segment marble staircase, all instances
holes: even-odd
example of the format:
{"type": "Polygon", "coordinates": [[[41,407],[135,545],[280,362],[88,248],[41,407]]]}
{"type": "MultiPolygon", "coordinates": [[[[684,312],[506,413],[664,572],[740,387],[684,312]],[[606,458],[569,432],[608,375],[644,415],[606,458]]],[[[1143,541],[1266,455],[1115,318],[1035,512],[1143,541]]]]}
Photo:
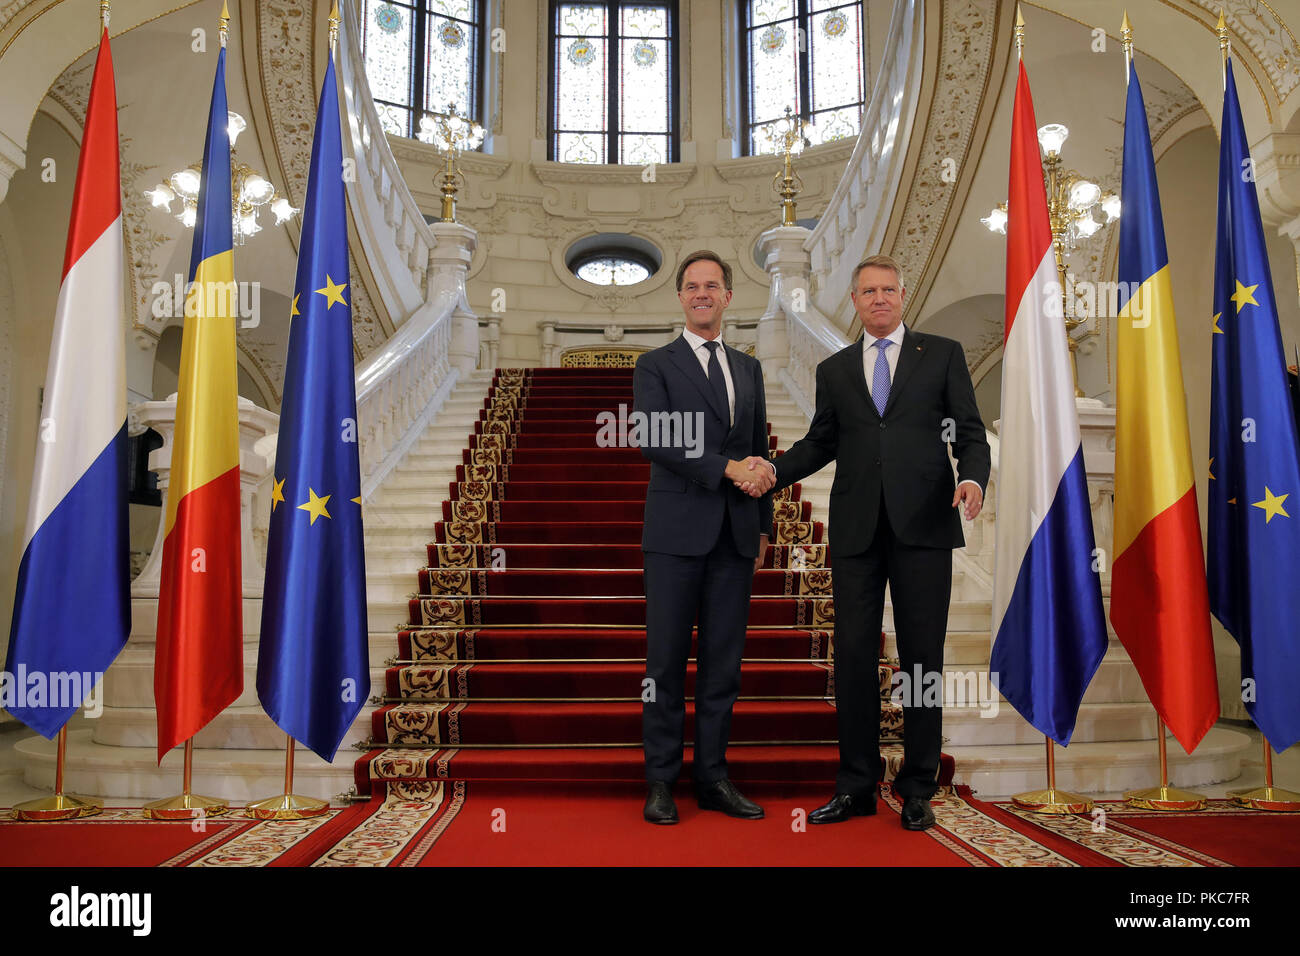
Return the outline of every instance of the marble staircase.
{"type": "MultiPolygon", "coordinates": [[[[416,572],[426,561],[425,544],[433,538],[433,527],[490,384],[490,372],[462,377],[422,435],[365,505],[366,561],[372,695],[382,692],[386,660],[396,651],[395,626],[406,618],[406,596],[416,590],[416,572]]],[[[68,791],[129,800],[150,799],[180,791],[182,751],[178,748],[156,763],[152,622],[136,620],[132,638],[104,679],[102,716],[92,718],[80,713],[69,726],[69,746],[65,774],[68,791]]],[[[264,713],[256,697],[257,642],[246,640],[244,647],[244,694],[196,736],[193,791],[241,803],[282,792],[285,736],[264,713]]],[[[336,798],[352,788],[356,752],[350,744],[369,736],[372,705],[365,705],[331,763],[299,746],[295,758],[295,792],[324,799],[336,798]]],[[[14,758],[23,764],[23,783],[48,792],[54,784],[54,742],[26,735],[13,744],[14,758]]],[[[258,634],[260,601],[245,601],[245,635],[258,634]]]]}

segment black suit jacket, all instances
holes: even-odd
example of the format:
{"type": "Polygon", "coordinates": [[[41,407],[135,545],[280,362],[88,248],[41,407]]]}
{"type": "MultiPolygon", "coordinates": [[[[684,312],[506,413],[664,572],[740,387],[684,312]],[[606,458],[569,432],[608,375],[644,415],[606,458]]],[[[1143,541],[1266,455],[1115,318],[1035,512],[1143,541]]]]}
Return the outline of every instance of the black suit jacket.
{"type": "Polygon", "coordinates": [[[760,534],[772,533],[772,494],[756,499],[739,491],[724,474],[728,459],[740,460],[752,455],[769,458],[765,397],[760,363],[755,359],[724,345],[735,394],[734,424],[728,424],[728,408],[717,406],[705,372],[684,337],[678,337],[672,343],[639,356],[634,373],[634,411],[648,414],[677,412],[695,416],[694,422],[704,421],[698,458],[687,454],[693,450],[682,447],[641,447],[643,455],[652,462],[644,515],[642,550],[678,555],[703,555],[715,546],[725,510],[729,512],[736,548],[742,556],[757,557],[760,534]]]}
{"type": "Polygon", "coordinates": [[[830,494],[830,548],[833,556],[864,553],[874,539],[882,492],[889,521],[897,539],[905,545],[953,549],[965,545],[959,516],[951,504],[955,486],[944,433],[947,425],[954,455],[958,460],[958,480],[973,480],[985,489],[990,471],[990,450],[960,343],[952,339],[906,330],[884,415],[878,414],[864,378],[862,339],[820,363],[816,371],[816,408],[807,435],[776,459],[777,488],[792,484],[836,460],[836,474],[830,494]]]}

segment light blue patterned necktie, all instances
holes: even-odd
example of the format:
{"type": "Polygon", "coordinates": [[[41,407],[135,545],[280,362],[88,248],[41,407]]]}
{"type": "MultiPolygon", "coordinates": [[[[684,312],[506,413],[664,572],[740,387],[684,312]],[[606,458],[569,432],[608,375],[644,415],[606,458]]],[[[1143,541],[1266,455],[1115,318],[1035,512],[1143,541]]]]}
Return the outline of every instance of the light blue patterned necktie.
{"type": "Polygon", "coordinates": [[[885,350],[894,343],[890,340],[881,338],[876,340],[873,346],[879,353],[875,364],[871,391],[874,402],[878,412],[882,417],[888,402],[891,382],[889,366],[885,350]]]}

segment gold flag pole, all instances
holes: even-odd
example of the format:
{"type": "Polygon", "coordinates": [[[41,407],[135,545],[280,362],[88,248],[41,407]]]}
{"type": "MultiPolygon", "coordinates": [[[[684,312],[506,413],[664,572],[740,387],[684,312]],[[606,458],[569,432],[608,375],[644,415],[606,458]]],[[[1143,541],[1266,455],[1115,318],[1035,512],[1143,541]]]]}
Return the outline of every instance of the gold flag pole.
{"type": "Polygon", "coordinates": [[[286,753],[284,793],[251,803],[244,810],[245,815],[253,819],[266,820],[297,820],[323,815],[329,811],[329,802],[293,793],[295,739],[286,733],[286,753]]]}
{"type": "MultiPolygon", "coordinates": [[[[1033,812],[1055,814],[1070,814],[1089,812],[1093,807],[1092,801],[1080,795],[1056,789],[1055,771],[1054,740],[1044,735],[1046,750],[1046,763],[1047,789],[1022,793],[1012,796],[1012,802],[1017,806],[1033,812]]],[[[1019,2],[1016,8],[1014,33],[1018,62],[1022,62],[1025,37],[1025,26],[1019,2]]]]}
{"type": "Polygon", "coordinates": [[[183,794],[148,803],[141,808],[143,816],[149,819],[168,820],[185,820],[225,814],[230,808],[227,800],[197,795],[192,792],[193,738],[186,739],[184,747],[183,782],[183,794]]]}
{"type": "MultiPolygon", "coordinates": [[[[63,790],[67,737],[66,721],[57,736],[54,793],[50,796],[24,802],[13,807],[10,813],[11,818],[18,821],[47,822],[66,820],[95,815],[102,811],[102,804],[89,798],[65,794],[63,790]]],[[[102,29],[108,29],[110,15],[110,0],[100,0],[99,10],[102,29]]]]}
{"type": "Polygon", "coordinates": [[[1248,809],[1277,812],[1300,812],[1300,793],[1273,786],[1273,772],[1272,749],[1270,744],[1266,738],[1262,740],[1266,778],[1264,787],[1232,791],[1227,794],[1235,805],[1248,809]]]}
{"type": "MultiPolygon", "coordinates": [[[[1235,805],[1249,809],[1278,812],[1300,812],[1300,793],[1273,786],[1273,765],[1271,744],[1261,733],[1265,771],[1265,787],[1229,791],[1228,796],[1235,805]]],[[[1221,7],[1216,27],[1221,55],[1222,83],[1226,92],[1227,61],[1230,55],[1230,44],[1229,33],[1221,7]]],[[[1300,374],[1300,347],[1297,347],[1297,370],[1300,374]]]]}
{"type": "Polygon", "coordinates": [[[1186,811],[1201,810],[1206,807],[1206,798],[1197,793],[1169,786],[1165,726],[1157,711],[1157,735],[1160,776],[1160,785],[1156,787],[1126,792],[1124,796],[1129,805],[1136,808],[1163,811],[1186,811]]]}
{"type": "MultiPolygon", "coordinates": [[[[193,742],[192,736],[184,743],[183,792],[179,795],[152,802],[141,808],[144,816],[149,819],[172,820],[182,820],[221,815],[229,810],[228,800],[192,794],[193,742]]],[[[219,20],[219,36],[221,48],[226,49],[230,16],[227,3],[223,0],[223,5],[219,20]]]]}
{"type": "MultiPolygon", "coordinates": [[[[1170,787],[1168,779],[1168,765],[1164,722],[1157,711],[1157,742],[1161,784],[1157,787],[1125,792],[1125,799],[1133,807],[1144,809],[1173,811],[1203,810],[1207,802],[1200,794],[1170,787]]],[[[1131,69],[1133,58],[1133,29],[1125,10],[1121,30],[1121,39],[1125,57],[1125,69],[1126,85],[1131,79],[1131,69]]]]}
{"type": "Polygon", "coordinates": [[[1090,812],[1095,804],[1086,797],[1056,788],[1054,750],[1054,740],[1044,735],[1046,746],[1046,763],[1048,787],[1046,790],[1032,791],[1014,795],[1011,800],[1016,806],[1032,812],[1052,814],[1073,814],[1090,812]]]}
{"type": "MultiPolygon", "coordinates": [[[[292,735],[286,734],[286,752],[284,786],[283,793],[248,804],[243,812],[250,818],[262,820],[297,820],[319,816],[329,812],[329,802],[293,793],[295,741],[292,735]]],[[[338,2],[334,1],[329,18],[329,31],[328,38],[330,57],[334,57],[340,20],[338,2]]]]}
{"type": "Polygon", "coordinates": [[[73,819],[100,814],[103,805],[96,800],[64,793],[64,775],[67,739],[66,722],[57,735],[56,762],[54,792],[52,796],[40,798],[16,805],[10,812],[11,818],[18,821],[47,822],[73,819]]]}

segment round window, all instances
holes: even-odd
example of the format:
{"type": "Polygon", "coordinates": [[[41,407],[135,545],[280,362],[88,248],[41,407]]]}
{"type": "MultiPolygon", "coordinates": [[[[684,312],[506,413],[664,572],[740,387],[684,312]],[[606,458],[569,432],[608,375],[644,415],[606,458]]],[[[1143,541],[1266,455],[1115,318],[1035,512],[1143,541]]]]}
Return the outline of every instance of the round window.
{"type": "Polygon", "coordinates": [[[573,270],[575,275],[584,280],[599,285],[607,285],[624,286],[638,283],[650,277],[650,270],[640,262],[620,256],[606,256],[587,260],[573,270]]]}
{"type": "Polygon", "coordinates": [[[581,239],[573,243],[566,252],[565,263],[570,272],[579,279],[597,286],[631,286],[649,279],[657,273],[662,263],[662,254],[656,246],[642,238],[624,234],[602,233],[581,239]]]}

